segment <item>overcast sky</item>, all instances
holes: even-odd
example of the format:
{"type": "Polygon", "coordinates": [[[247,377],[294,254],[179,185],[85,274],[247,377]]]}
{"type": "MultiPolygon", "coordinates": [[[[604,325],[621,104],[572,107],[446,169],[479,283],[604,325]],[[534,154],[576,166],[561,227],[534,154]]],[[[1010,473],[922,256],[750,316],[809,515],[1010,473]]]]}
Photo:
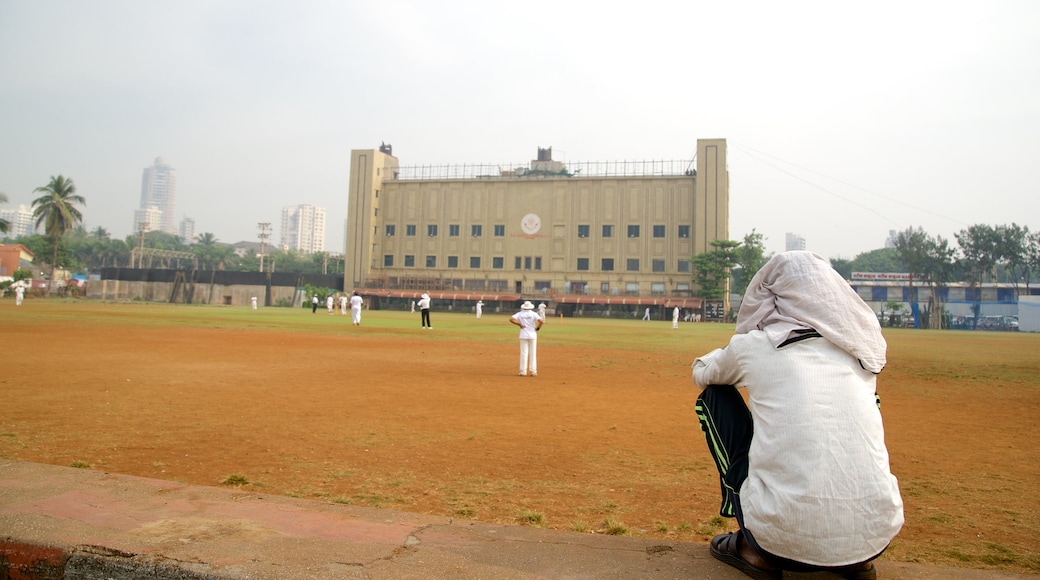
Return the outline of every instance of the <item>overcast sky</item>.
{"type": "Polygon", "coordinates": [[[88,230],[101,225],[120,238],[132,233],[143,169],[161,155],[177,170],[176,222],[186,215],[223,242],[257,241],[257,222],[272,222],[279,240],[281,207],[308,203],[328,209],[327,249],[342,252],[350,151],[391,143],[401,164],[488,163],[527,165],[539,147],[553,147],[554,159],[564,161],[691,160],[698,138],[727,138],[729,148],[731,238],[738,240],[754,229],[766,236],[767,251],[783,251],[787,231],[804,236],[808,248],[830,258],[848,258],[883,246],[889,231],[915,226],[948,238],[972,224],[1040,226],[1040,24],[1040,1],[717,2],[623,2],[284,1],[0,0],[0,190],[10,198],[6,208],[32,202],[32,190],[59,174],[72,178],[88,203],[83,213],[88,230]]]}

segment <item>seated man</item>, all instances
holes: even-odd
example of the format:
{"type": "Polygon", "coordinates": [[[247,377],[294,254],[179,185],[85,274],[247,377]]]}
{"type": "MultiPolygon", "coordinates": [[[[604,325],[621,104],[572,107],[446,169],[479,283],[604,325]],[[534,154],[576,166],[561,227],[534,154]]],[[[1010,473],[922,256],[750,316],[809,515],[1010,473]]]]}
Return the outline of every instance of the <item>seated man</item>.
{"type": "Polygon", "coordinates": [[[727,345],[693,361],[693,381],[703,390],[697,400],[697,416],[720,474],[722,497],[721,516],[735,517],[740,530],[711,539],[711,555],[754,578],[780,579],[784,569],[796,572],[829,571],[853,580],[877,578],[873,560],[880,555],[903,526],[903,508],[896,478],[891,474],[875,380],[886,363],[886,345],[876,315],[824,259],[811,252],[800,251],[777,254],[752,278],[738,315],[736,333],[727,345]],[[747,389],[747,405],[736,388],[747,389]]]}

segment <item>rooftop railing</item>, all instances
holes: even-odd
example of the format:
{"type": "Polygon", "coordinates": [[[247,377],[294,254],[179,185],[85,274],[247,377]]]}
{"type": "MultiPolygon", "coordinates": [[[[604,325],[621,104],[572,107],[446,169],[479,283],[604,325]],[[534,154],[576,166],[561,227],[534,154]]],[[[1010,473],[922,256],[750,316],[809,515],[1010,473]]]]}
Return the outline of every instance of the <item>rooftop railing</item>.
{"type": "Polygon", "coordinates": [[[696,174],[694,160],[651,160],[645,161],[563,162],[563,169],[556,172],[531,168],[512,164],[459,164],[402,166],[398,168],[396,180],[430,180],[475,179],[502,180],[532,179],[581,178],[683,176],[692,176],[696,174]]]}

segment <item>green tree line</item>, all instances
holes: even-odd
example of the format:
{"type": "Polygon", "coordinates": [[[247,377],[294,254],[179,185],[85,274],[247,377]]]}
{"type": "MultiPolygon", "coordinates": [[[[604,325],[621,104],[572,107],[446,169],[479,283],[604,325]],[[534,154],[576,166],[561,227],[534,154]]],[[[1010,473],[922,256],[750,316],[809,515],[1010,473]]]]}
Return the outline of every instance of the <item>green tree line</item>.
{"type": "MultiPolygon", "coordinates": [[[[212,232],[201,233],[192,243],[186,243],[177,236],[159,232],[149,232],[114,240],[105,228],[97,227],[88,232],[82,227],[83,217],[79,207],[86,205],[86,199],[76,193],[76,187],[72,179],[60,175],[52,176],[47,184],[33,190],[41,195],[32,202],[34,223],[45,233],[4,239],[5,243],[22,244],[36,256],[38,261],[50,267],[50,280],[56,267],[79,273],[96,273],[106,267],[135,267],[133,250],[138,247],[191,254],[192,258],[147,256],[140,259],[143,267],[237,271],[259,271],[260,258],[252,253],[239,257],[228,244],[221,244],[212,232]]],[[[264,270],[307,274],[328,273],[342,273],[343,260],[326,252],[306,253],[290,250],[272,249],[264,255],[264,270]]],[[[0,234],[9,233],[10,223],[0,219],[0,234]]],[[[7,197],[0,193],[0,203],[7,202],[7,197]]]]}
{"type": "MultiPolygon", "coordinates": [[[[930,316],[943,310],[936,291],[955,281],[968,283],[975,300],[974,309],[977,320],[981,304],[974,289],[984,283],[1005,283],[1013,285],[1016,295],[1029,288],[1040,272],[1040,232],[1031,232],[1028,227],[1012,223],[1007,225],[976,224],[954,233],[955,245],[941,236],[932,236],[920,227],[910,227],[896,234],[892,241],[894,247],[873,250],[857,255],[853,260],[831,259],[831,266],[849,280],[854,272],[906,273],[910,275],[910,302],[917,307],[918,287],[929,287],[928,302],[920,309],[928,327],[941,328],[943,316],[930,316]]],[[[731,292],[743,294],[752,276],[772,255],[765,255],[762,235],[753,230],[742,241],[718,240],[711,242],[711,250],[691,258],[693,282],[697,287],[699,296],[709,299],[722,299],[729,281],[731,292]]]]}

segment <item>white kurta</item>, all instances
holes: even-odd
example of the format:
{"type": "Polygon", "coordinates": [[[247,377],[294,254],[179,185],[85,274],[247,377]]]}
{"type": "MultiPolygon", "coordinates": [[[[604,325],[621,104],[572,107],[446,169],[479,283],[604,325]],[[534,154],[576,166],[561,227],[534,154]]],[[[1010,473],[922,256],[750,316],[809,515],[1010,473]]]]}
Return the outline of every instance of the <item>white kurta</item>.
{"type": "Polygon", "coordinates": [[[749,453],[749,473],[739,493],[745,526],[765,550],[790,560],[822,566],[838,566],[860,562],[882,552],[903,525],[903,509],[897,482],[890,470],[881,416],[875,401],[876,376],[862,368],[854,357],[823,338],[811,338],[776,349],[762,330],[733,336],[728,346],[696,359],[693,366],[694,382],[703,389],[712,384],[727,384],[747,389],[755,429],[749,453]]]}

